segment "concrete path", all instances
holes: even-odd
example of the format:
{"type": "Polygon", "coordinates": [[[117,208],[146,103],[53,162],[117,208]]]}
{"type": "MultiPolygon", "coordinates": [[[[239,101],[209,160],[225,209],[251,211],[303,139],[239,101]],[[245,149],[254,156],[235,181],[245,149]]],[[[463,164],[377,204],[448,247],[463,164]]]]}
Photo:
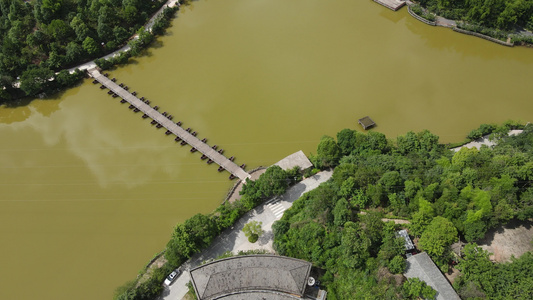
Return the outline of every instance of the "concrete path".
{"type": "Polygon", "coordinates": [[[440,16],[436,16],[435,22],[437,26],[447,27],[449,28],[456,27],[457,25],[455,20],[446,19],[446,18],[440,16]]]}
{"type": "MultiPolygon", "coordinates": [[[[168,0],[152,17],[144,26],[147,31],[151,29],[156,19],[163,11],[167,7],[173,7],[177,5],[179,6],[179,0],[168,0]]],[[[72,68],[68,69],[69,73],[73,73],[76,69],[83,70],[91,69],[96,67],[96,64],[93,60],[88,62],[84,63],[72,68]]],[[[107,59],[117,56],[122,52],[127,52],[132,48],[128,45],[125,46],[113,52],[100,58],[107,59]]],[[[139,35],[135,34],[132,38],[137,39],[139,35]]]]}
{"type": "Polygon", "coordinates": [[[271,252],[275,252],[272,245],[273,239],[272,224],[281,218],[285,210],[291,207],[293,202],[305,193],[317,188],[320,184],[330,179],[333,173],[332,171],[323,171],[298,183],[287,190],[285,194],[279,197],[274,197],[246,214],[232,227],[226,230],[213,241],[212,245],[200,253],[194,256],[180,268],[184,271],[171,286],[165,289],[162,295],[159,299],[170,300],[175,300],[182,299],[188,291],[186,284],[190,281],[190,276],[188,270],[200,265],[204,261],[216,258],[225,252],[230,251],[236,253],[241,250],[263,249],[271,252]],[[250,221],[257,221],[262,222],[264,233],[255,244],[249,243],[242,230],[243,226],[250,221]]]}
{"type": "MultiPolygon", "coordinates": [[[[496,141],[490,140],[489,137],[491,135],[486,135],[476,140],[466,144],[465,145],[450,149],[457,153],[461,148],[465,147],[467,148],[471,148],[476,147],[474,148],[480,149],[482,145],[486,145],[490,147],[494,146],[496,143],[496,141]]],[[[512,130],[507,134],[510,136],[517,135],[523,132],[523,130],[512,130]]]]}

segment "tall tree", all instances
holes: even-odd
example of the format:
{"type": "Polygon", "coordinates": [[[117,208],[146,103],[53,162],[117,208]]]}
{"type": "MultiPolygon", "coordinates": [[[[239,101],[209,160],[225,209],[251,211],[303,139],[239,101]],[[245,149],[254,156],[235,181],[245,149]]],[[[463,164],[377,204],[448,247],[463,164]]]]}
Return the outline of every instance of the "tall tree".
{"type": "Polygon", "coordinates": [[[48,68],[42,67],[33,68],[28,70],[22,74],[20,82],[20,88],[28,95],[34,95],[40,92],[48,87],[50,83],[50,81],[54,76],[54,72],[48,68]]]}
{"type": "Polygon", "coordinates": [[[369,250],[371,243],[371,241],[358,223],[349,222],[345,223],[343,233],[342,231],[341,247],[343,251],[343,262],[346,267],[351,268],[357,268],[363,266],[366,260],[370,255],[369,250]]]}
{"type": "Polygon", "coordinates": [[[334,139],[329,136],[323,136],[321,139],[319,144],[317,148],[317,155],[316,157],[318,166],[324,168],[333,167],[337,165],[341,156],[341,150],[334,139]]]}
{"type": "Polygon", "coordinates": [[[433,219],[420,238],[419,243],[420,248],[428,253],[441,267],[446,264],[449,252],[449,246],[458,240],[458,232],[454,225],[450,221],[443,217],[438,216],[433,219]]]}

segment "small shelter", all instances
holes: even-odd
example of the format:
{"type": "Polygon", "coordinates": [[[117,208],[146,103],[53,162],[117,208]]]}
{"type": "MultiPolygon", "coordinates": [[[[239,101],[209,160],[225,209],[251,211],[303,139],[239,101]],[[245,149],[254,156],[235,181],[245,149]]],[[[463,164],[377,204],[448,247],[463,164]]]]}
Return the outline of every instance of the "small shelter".
{"type": "Polygon", "coordinates": [[[299,151],[286,157],[275,164],[273,164],[279,166],[284,170],[288,170],[293,168],[297,166],[301,169],[300,170],[304,171],[312,167],[313,165],[309,160],[302,150],[299,151]]]}
{"type": "Polygon", "coordinates": [[[375,126],[376,125],[374,121],[368,116],[365,117],[360,119],[359,118],[358,123],[364,128],[362,129],[366,130],[370,128],[375,126]]]}
{"type": "Polygon", "coordinates": [[[415,247],[406,230],[405,229],[397,232],[396,231],[396,235],[397,237],[401,237],[404,239],[405,243],[405,251],[409,251],[415,249],[415,247]]]}

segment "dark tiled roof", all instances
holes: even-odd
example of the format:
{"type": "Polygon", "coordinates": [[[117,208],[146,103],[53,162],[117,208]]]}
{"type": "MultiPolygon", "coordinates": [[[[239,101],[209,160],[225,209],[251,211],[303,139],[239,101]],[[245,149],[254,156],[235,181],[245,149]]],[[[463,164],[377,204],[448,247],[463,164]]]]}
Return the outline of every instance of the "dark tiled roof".
{"type": "MultiPolygon", "coordinates": [[[[291,294],[299,296],[303,296],[311,267],[311,263],[301,260],[287,257],[270,255],[252,255],[248,256],[240,256],[223,259],[200,266],[190,271],[191,279],[196,291],[199,300],[220,298],[226,296],[234,295],[238,298],[226,298],[229,299],[241,299],[239,294],[243,295],[247,299],[254,299],[252,291],[267,291],[291,294]],[[247,292],[247,294],[241,294],[247,292]]],[[[278,299],[291,299],[286,297],[278,299]]]]}
{"type": "Polygon", "coordinates": [[[235,294],[225,295],[216,299],[222,300],[297,300],[302,298],[292,295],[284,293],[271,292],[265,291],[246,291],[244,292],[239,292],[235,294]]]}
{"type": "Polygon", "coordinates": [[[375,126],[375,124],[373,120],[368,116],[365,117],[358,120],[358,123],[362,125],[365,130],[374,126],[375,126]]]}

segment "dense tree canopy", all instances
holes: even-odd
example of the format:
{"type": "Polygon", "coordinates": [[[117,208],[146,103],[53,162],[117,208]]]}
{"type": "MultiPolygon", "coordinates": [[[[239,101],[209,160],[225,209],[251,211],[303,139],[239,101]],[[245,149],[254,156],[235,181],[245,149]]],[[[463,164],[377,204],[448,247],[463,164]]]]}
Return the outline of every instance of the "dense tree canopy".
{"type": "Polygon", "coordinates": [[[436,216],[424,231],[419,241],[419,246],[421,250],[425,251],[435,260],[441,265],[445,265],[449,259],[449,246],[458,240],[457,231],[453,224],[444,217],[436,216]]]}
{"type": "MultiPolygon", "coordinates": [[[[36,76],[35,72],[46,70],[57,71],[112,51],[125,43],[139,28],[164,2],[163,0],[144,1],[132,0],[117,1],[113,0],[37,0],[33,1],[13,0],[0,0],[0,75],[3,79],[2,87],[7,89],[8,95],[13,88],[13,83],[19,79],[36,76]]],[[[25,83],[24,92],[29,95],[37,93],[36,88],[43,84],[41,79],[35,84],[25,83]]],[[[0,95],[5,99],[10,97],[7,95],[0,95]]]]}
{"type": "Polygon", "coordinates": [[[459,291],[463,299],[472,298],[513,299],[533,299],[533,252],[527,252],[518,259],[512,258],[510,263],[495,264],[490,261],[488,252],[474,244],[467,244],[463,250],[463,258],[459,263],[457,268],[461,271],[462,275],[457,280],[454,285],[459,291]]]}
{"type": "MultiPolygon", "coordinates": [[[[526,126],[523,133],[517,136],[507,136],[508,130],[517,126],[507,123],[501,126],[489,125],[479,127],[483,135],[489,131],[500,139],[494,148],[466,149],[455,152],[438,143],[438,137],[427,131],[416,133],[410,132],[392,141],[377,133],[364,134],[346,128],[337,134],[337,141],[330,137],[322,138],[318,150],[319,163],[326,161],[337,164],[331,180],[299,198],[273,227],[275,249],[281,254],[304,259],[327,271],[321,279],[328,290],[328,298],[337,299],[380,299],[434,297],[434,290],[413,279],[403,284],[393,278],[393,273],[401,273],[404,267],[402,255],[404,251],[403,239],[395,237],[396,225],[383,223],[375,210],[411,220],[407,226],[413,236],[420,237],[418,247],[429,254],[441,270],[447,271],[452,260],[456,260],[450,250],[450,245],[458,240],[475,241],[484,237],[487,230],[512,219],[524,220],[533,217],[533,145],[533,126],[526,126]],[[361,209],[370,210],[364,215],[359,214],[361,209]]],[[[465,256],[459,267],[466,271],[457,286],[463,295],[479,295],[500,299],[504,291],[520,299],[530,298],[533,285],[528,279],[517,279],[522,274],[531,279],[529,267],[531,254],[512,263],[498,266],[489,261],[485,253],[467,247],[465,256]],[[489,284],[490,278],[495,278],[494,268],[510,273],[509,278],[498,277],[499,282],[489,284]],[[505,284],[505,289],[497,290],[505,284]]],[[[321,164],[322,169],[331,164],[321,164]]]]}
{"type": "MultiPolygon", "coordinates": [[[[533,0],[471,0],[467,1],[451,0],[419,0],[420,3],[434,11],[449,18],[465,20],[472,23],[483,25],[488,27],[508,30],[517,26],[526,27],[531,30],[533,27],[533,0]]],[[[476,134],[479,132],[473,132],[470,134],[476,134]]]]}

